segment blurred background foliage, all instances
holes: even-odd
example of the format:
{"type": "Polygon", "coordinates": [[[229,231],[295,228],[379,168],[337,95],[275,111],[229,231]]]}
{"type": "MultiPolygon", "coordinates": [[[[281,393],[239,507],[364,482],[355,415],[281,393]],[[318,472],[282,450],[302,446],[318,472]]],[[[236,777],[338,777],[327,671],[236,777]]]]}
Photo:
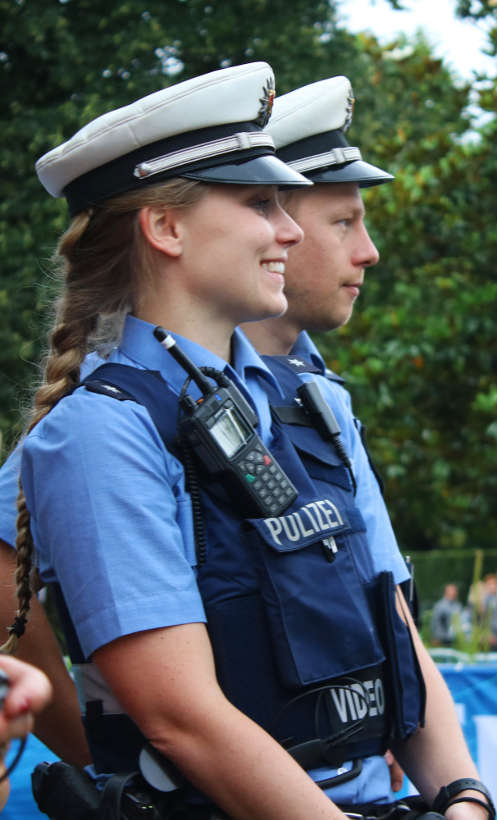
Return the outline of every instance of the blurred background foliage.
{"type": "MultiPolygon", "coordinates": [[[[0,127],[2,132],[0,218],[0,423],[4,456],[21,427],[22,406],[36,377],[36,365],[43,350],[49,298],[54,289],[49,262],[50,253],[67,220],[64,203],[47,197],[33,171],[34,160],[95,116],[164,86],[206,71],[251,60],[266,59],[275,69],[278,93],[335,74],[346,74],[352,81],[357,102],[349,139],[360,146],[365,157],[395,173],[396,182],[365,193],[369,228],[382,254],[379,265],[367,273],[367,283],[352,321],[339,332],[316,338],[330,366],[346,377],[357,413],[367,425],[371,451],[386,481],[387,500],[401,547],[406,551],[494,546],[497,529],[497,280],[495,268],[497,245],[497,125],[494,116],[475,126],[471,112],[476,108],[495,115],[497,90],[496,80],[479,76],[474,83],[462,83],[432,51],[420,35],[382,46],[371,36],[350,34],[340,23],[340,2],[311,0],[131,0],[0,0],[0,127]]],[[[488,53],[497,54],[496,1],[453,0],[459,16],[489,21],[488,53]]]]}

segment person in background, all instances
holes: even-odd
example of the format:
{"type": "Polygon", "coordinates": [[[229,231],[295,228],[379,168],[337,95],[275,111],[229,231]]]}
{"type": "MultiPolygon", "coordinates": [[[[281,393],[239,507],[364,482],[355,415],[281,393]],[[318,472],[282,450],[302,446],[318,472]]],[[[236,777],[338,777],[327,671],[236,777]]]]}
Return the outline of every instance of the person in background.
{"type": "Polygon", "coordinates": [[[484,609],[484,602],[486,594],[485,584],[482,579],[478,579],[471,584],[468,591],[467,600],[467,607],[473,623],[478,626],[482,625],[484,609]]]}
{"type": "MultiPolygon", "coordinates": [[[[8,656],[0,654],[0,672],[7,676],[5,683],[9,686],[0,706],[0,810],[4,807],[9,795],[9,783],[5,776],[4,756],[11,741],[18,738],[24,738],[33,728],[35,716],[44,710],[51,699],[52,689],[48,679],[41,671],[30,665],[8,656]]],[[[2,678],[2,689],[4,683],[2,678]]]]}
{"type": "Polygon", "coordinates": [[[483,577],[484,586],[483,607],[482,605],[483,615],[483,621],[488,628],[490,648],[494,651],[497,647],[497,575],[494,573],[488,573],[483,577]]]}
{"type": "Polygon", "coordinates": [[[480,649],[483,651],[497,647],[497,575],[493,573],[487,573],[484,577],[471,584],[467,600],[467,607],[468,617],[478,632],[480,649]]]}
{"type": "Polygon", "coordinates": [[[457,585],[451,582],[445,585],[442,598],[437,601],[433,608],[431,620],[431,630],[432,642],[438,646],[449,647],[453,645],[456,639],[458,631],[461,629],[461,622],[463,614],[463,607],[459,600],[459,593],[457,585]]]}
{"type": "Polygon", "coordinates": [[[483,610],[487,612],[491,611],[495,608],[497,600],[497,575],[494,573],[487,573],[483,579],[484,586],[483,599],[483,610]]]}
{"type": "Polygon", "coordinates": [[[495,651],[497,648],[497,606],[495,606],[491,612],[490,627],[490,648],[495,651]]]}

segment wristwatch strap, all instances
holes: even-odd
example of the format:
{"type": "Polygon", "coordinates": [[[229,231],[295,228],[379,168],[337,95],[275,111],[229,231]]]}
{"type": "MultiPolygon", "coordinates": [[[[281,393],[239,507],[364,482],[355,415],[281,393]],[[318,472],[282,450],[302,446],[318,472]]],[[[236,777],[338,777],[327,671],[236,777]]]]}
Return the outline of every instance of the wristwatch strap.
{"type": "Polygon", "coordinates": [[[456,796],[465,790],[471,790],[479,792],[484,795],[488,802],[491,816],[495,819],[496,813],[494,805],[489,791],[482,782],[473,778],[462,778],[452,782],[446,786],[442,787],[436,797],[432,806],[432,810],[443,815],[452,798],[456,796]]]}

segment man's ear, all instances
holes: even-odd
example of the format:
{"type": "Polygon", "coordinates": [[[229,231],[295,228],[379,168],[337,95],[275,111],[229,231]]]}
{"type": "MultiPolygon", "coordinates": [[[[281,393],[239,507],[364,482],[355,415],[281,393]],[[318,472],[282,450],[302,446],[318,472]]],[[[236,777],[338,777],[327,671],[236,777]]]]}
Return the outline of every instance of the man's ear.
{"type": "Polygon", "coordinates": [[[141,229],[145,237],[153,247],[169,256],[177,257],[181,255],[182,251],[182,235],[179,223],[178,213],[175,209],[148,206],[141,209],[139,213],[139,220],[141,229]]]}

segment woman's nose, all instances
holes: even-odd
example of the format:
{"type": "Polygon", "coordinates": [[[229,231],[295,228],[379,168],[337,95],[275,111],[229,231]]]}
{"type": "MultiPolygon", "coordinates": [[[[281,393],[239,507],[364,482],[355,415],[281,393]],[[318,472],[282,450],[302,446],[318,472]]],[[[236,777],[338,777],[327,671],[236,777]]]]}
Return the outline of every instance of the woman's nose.
{"type": "Polygon", "coordinates": [[[276,237],[278,242],[289,246],[293,246],[299,244],[303,240],[304,232],[294,219],[280,206],[278,210],[276,237]]]}

